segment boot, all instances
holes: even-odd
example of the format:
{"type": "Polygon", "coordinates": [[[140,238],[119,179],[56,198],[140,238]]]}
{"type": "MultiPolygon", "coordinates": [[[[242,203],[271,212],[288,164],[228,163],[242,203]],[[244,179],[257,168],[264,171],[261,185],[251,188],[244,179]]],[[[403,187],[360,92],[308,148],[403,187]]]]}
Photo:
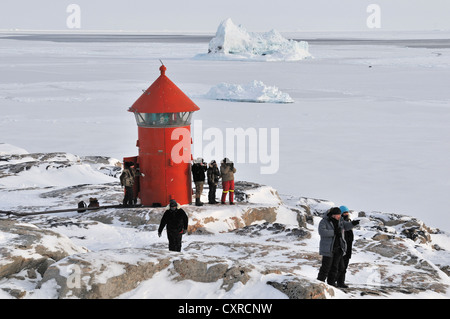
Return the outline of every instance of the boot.
{"type": "Polygon", "coordinates": [[[349,288],[349,286],[342,282],[342,283],[337,282],[337,288],[345,288],[343,289],[348,288],[349,288]]]}
{"type": "Polygon", "coordinates": [[[203,204],[200,200],[200,198],[196,198],[196,204],[194,205],[199,206],[203,206],[203,204]]]}

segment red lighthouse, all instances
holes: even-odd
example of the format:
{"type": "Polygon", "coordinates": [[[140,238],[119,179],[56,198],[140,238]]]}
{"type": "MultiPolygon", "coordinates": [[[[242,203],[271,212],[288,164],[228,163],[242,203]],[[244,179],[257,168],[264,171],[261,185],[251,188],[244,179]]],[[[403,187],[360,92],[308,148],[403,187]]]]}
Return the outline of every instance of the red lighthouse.
{"type": "Polygon", "coordinates": [[[143,205],[150,206],[166,206],[172,198],[181,204],[190,204],[192,200],[191,163],[191,142],[190,125],[193,112],[199,110],[198,106],[188,97],[165,75],[166,68],[163,64],[160,68],[161,74],[156,80],[135,102],[128,111],[134,113],[138,127],[138,137],[137,146],[139,150],[139,156],[132,158],[124,158],[124,162],[131,161],[139,165],[141,176],[139,176],[139,197],[143,205]]]}

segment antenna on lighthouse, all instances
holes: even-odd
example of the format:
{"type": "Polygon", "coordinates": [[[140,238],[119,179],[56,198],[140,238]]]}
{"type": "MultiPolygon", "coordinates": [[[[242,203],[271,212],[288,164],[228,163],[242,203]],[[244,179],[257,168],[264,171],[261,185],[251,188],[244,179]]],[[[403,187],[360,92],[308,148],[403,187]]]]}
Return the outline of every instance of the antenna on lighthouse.
{"type": "Polygon", "coordinates": [[[161,74],[161,76],[164,76],[165,74],[166,68],[161,59],[158,60],[162,63],[160,64],[162,64],[160,68],[159,67],[161,74]]]}

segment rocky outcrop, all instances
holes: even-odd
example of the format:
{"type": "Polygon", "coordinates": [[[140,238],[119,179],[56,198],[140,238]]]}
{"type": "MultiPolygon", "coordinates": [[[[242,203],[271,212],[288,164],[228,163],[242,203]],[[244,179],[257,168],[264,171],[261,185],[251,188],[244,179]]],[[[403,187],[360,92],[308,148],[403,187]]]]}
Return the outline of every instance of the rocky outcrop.
{"type": "Polygon", "coordinates": [[[24,271],[28,277],[35,278],[38,274],[42,276],[50,265],[66,257],[74,254],[87,252],[86,248],[76,246],[66,237],[53,231],[39,228],[34,225],[11,220],[0,220],[0,242],[1,240],[0,253],[1,258],[0,267],[0,278],[8,278],[13,277],[24,271]]]}
{"type": "Polygon", "coordinates": [[[9,165],[5,165],[0,171],[0,178],[9,175],[17,174],[23,171],[29,170],[33,167],[44,165],[46,169],[63,169],[75,165],[84,163],[93,166],[97,166],[105,175],[116,176],[121,172],[121,164],[118,160],[103,156],[89,156],[79,157],[68,153],[58,152],[53,153],[37,153],[15,154],[8,154],[0,155],[0,160],[9,165]]]}
{"type": "Polygon", "coordinates": [[[231,231],[234,233],[240,235],[252,237],[257,237],[267,233],[271,234],[273,238],[279,237],[277,236],[283,237],[287,236],[288,239],[290,236],[299,240],[303,239],[307,239],[311,238],[311,233],[307,230],[303,228],[290,228],[285,225],[278,223],[273,223],[265,222],[265,223],[254,225],[247,226],[231,231]]]}
{"type": "Polygon", "coordinates": [[[310,282],[312,281],[296,278],[291,279],[286,279],[281,282],[270,281],[266,284],[268,284],[279,290],[285,294],[291,299],[326,299],[330,297],[334,296],[334,290],[329,286],[325,284],[310,282]]]}
{"type": "MultiPolygon", "coordinates": [[[[207,205],[200,207],[189,205],[184,207],[189,217],[188,235],[184,237],[182,253],[168,252],[166,237],[158,238],[156,231],[166,208],[128,208],[19,217],[3,215],[0,219],[0,293],[16,298],[36,297],[97,299],[130,296],[145,284],[163,280],[216,288],[209,296],[237,296],[240,291],[249,291],[256,287],[255,297],[261,288],[279,296],[281,291],[287,298],[328,298],[333,296],[342,297],[343,292],[315,280],[321,261],[318,250],[317,224],[324,213],[335,204],[325,200],[279,195],[272,187],[246,182],[236,182],[236,205],[207,205]]],[[[419,294],[428,292],[447,297],[449,257],[444,240],[433,241],[433,236],[440,231],[428,227],[415,218],[398,214],[351,212],[353,219],[359,218],[362,222],[355,229],[354,254],[359,257],[351,260],[346,276],[353,289],[345,292],[345,297],[356,298],[367,295],[389,298],[390,294],[419,294]]],[[[102,205],[116,204],[122,200],[123,191],[117,181],[93,185],[89,184],[17,188],[0,191],[18,192],[42,202],[49,202],[49,207],[33,207],[34,201],[28,200],[19,210],[32,211],[71,206],[76,207],[77,202],[95,196],[102,205]]],[[[1,158],[0,178],[9,179],[39,168],[42,172],[71,169],[81,163],[88,163],[96,174],[103,167],[112,172],[118,171],[106,157],[81,158],[65,153],[12,155],[1,158]]]]}
{"type": "Polygon", "coordinates": [[[173,280],[177,281],[188,280],[204,283],[222,281],[221,288],[228,292],[237,281],[246,284],[250,278],[249,273],[253,267],[241,265],[237,263],[231,266],[227,260],[211,256],[201,256],[194,254],[184,257],[164,250],[129,249],[90,253],[68,257],[49,267],[45,273],[40,287],[51,281],[55,281],[58,287],[57,298],[103,299],[108,298],[115,298],[135,288],[142,282],[152,278],[154,274],[168,268],[173,280]],[[134,260],[133,264],[130,260],[134,260]]]}
{"type": "Polygon", "coordinates": [[[48,268],[43,277],[40,287],[50,281],[55,281],[58,287],[57,292],[57,298],[103,299],[114,298],[137,287],[139,283],[148,279],[152,278],[154,274],[166,268],[170,265],[170,257],[165,256],[163,252],[137,249],[121,249],[119,250],[95,252],[67,257],[59,262],[54,264],[48,268]]]}
{"type": "Polygon", "coordinates": [[[240,282],[245,285],[250,278],[249,273],[252,267],[244,266],[237,264],[230,267],[226,261],[209,257],[210,261],[205,261],[194,258],[186,259],[178,259],[173,262],[173,271],[176,275],[175,280],[183,280],[187,279],[199,282],[215,282],[219,280],[224,280],[221,286],[225,291],[229,291],[235,283],[240,282]]]}
{"type": "MultiPolygon", "coordinates": [[[[364,212],[359,212],[357,217],[366,217],[370,216],[371,224],[367,226],[374,230],[378,231],[380,234],[384,234],[392,236],[399,236],[410,239],[421,244],[426,244],[431,242],[431,234],[440,232],[438,231],[440,230],[427,227],[423,222],[413,217],[397,214],[389,214],[378,212],[373,212],[369,214],[364,212]]],[[[378,237],[381,239],[384,237],[378,237]]]]}

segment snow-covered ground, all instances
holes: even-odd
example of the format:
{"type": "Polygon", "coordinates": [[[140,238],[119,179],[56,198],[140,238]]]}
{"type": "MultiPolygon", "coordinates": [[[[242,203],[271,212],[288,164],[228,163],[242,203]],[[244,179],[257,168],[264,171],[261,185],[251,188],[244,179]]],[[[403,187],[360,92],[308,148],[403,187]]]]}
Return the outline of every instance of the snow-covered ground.
{"type": "MultiPolygon", "coordinates": [[[[209,128],[216,128],[225,134],[227,128],[268,128],[268,138],[245,149],[257,155],[257,163],[249,163],[250,154],[246,154],[245,164],[235,160],[237,169],[236,179],[253,181],[272,186],[283,194],[327,199],[355,210],[394,212],[419,217],[430,226],[450,230],[448,215],[450,184],[450,167],[448,163],[450,152],[450,94],[447,83],[450,73],[450,51],[447,40],[433,40],[442,47],[430,44],[430,39],[448,39],[448,32],[394,33],[290,34],[289,38],[310,39],[309,52],[314,58],[297,61],[266,62],[243,60],[198,59],[198,55],[207,53],[209,44],[200,37],[193,41],[141,42],[73,42],[68,34],[66,41],[42,41],[9,39],[6,33],[0,37],[0,142],[17,146],[31,152],[68,152],[79,156],[102,155],[117,158],[136,155],[137,130],[134,116],[126,110],[159,75],[160,58],[167,67],[167,76],[192,98],[201,109],[193,115],[193,133],[202,138],[202,145],[193,144],[194,158],[200,156],[210,143],[209,128]],[[206,92],[221,83],[244,84],[259,81],[289,95],[295,102],[287,104],[271,103],[232,102],[207,98],[206,92]],[[263,147],[270,149],[271,128],[279,130],[278,149],[278,171],[274,174],[261,174],[261,167],[267,166],[259,152],[263,147]],[[360,44],[342,39],[371,39],[396,40],[360,44]],[[420,47],[405,47],[402,38],[417,43],[420,47]],[[334,41],[312,41],[320,38],[334,41]]],[[[19,199],[9,195],[1,205],[13,207],[20,205],[19,199]]],[[[223,140],[223,155],[229,157],[232,149],[225,149],[227,143],[223,140]]]]}
{"type": "MultiPolygon", "coordinates": [[[[183,236],[183,247],[180,253],[167,251],[167,236],[158,237],[157,230],[164,208],[151,208],[147,207],[123,209],[110,208],[79,213],[75,211],[23,216],[0,214],[0,298],[124,298],[172,298],[176,299],[207,298],[268,299],[305,298],[448,298],[450,248],[449,233],[426,227],[423,222],[413,217],[379,212],[351,212],[351,218],[360,220],[360,225],[354,229],[355,238],[352,257],[346,278],[351,290],[332,288],[317,281],[316,277],[320,266],[318,225],[324,213],[336,203],[290,195],[279,196],[273,187],[249,183],[236,182],[236,205],[182,206],[189,217],[188,235],[183,236]],[[282,286],[292,284],[290,289],[283,291],[282,286]]],[[[3,145],[0,166],[0,180],[4,188],[0,190],[0,210],[9,210],[8,202],[21,202],[13,211],[28,212],[75,207],[78,201],[96,196],[102,206],[117,203],[122,199],[123,193],[116,176],[120,172],[114,159],[101,157],[82,157],[65,153],[28,154],[21,148],[3,145]],[[36,177],[41,173],[42,183],[36,183],[36,177]]],[[[206,189],[201,196],[206,203],[207,195],[206,189]]]]}

